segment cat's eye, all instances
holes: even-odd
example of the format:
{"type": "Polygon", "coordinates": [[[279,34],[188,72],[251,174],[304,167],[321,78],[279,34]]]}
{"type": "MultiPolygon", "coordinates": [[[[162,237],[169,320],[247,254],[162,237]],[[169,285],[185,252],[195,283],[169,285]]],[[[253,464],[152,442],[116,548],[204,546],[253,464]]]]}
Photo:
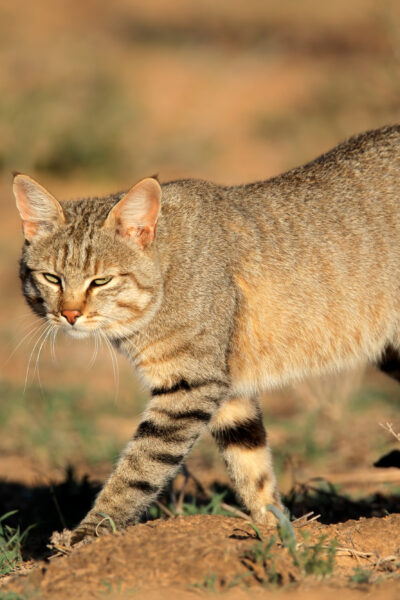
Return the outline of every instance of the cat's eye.
{"type": "Polygon", "coordinates": [[[58,277],[52,274],[48,273],[43,273],[43,276],[48,282],[59,285],[61,284],[61,279],[58,277]]]}
{"type": "Polygon", "coordinates": [[[112,280],[112,277],[108,277],[106,278],[100,278],[92,280],[91,285],[97,287],[102,286],[108,283],[112,280]]]}

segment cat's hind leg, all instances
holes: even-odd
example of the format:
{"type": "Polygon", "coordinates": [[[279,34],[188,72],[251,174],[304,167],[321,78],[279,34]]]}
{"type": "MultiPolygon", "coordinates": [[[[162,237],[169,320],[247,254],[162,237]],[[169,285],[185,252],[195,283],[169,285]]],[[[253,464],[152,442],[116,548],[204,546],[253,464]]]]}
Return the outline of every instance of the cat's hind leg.
{"type": "Polygon", "coordinates": [[[258,402],[255,398],[237,397],[224,402],[208,425],[221,453],[236,492],[250,513],[252,519],[256,522],[276,524],[275,518],[266,508],[266,504],[272,504],[282,509],[279,493],[277,489],[270,450],[268,445],[266,432],[263,424],[262,415],[258,402]]]}

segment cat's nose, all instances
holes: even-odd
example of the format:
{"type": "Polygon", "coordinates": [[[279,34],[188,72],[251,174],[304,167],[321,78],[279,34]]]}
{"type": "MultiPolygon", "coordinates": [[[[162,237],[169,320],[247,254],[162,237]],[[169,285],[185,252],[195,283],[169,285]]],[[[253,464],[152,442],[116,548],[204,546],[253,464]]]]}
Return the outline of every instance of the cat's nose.
{"type": "Polygon", "coordinates": [[[76,309],[71,309],[73,310],[65,310],[61,311],[61,315],[65,317],[70,324],[73,325],[75,324],[77,319],[82,315],[81,311],[76,309]]]}

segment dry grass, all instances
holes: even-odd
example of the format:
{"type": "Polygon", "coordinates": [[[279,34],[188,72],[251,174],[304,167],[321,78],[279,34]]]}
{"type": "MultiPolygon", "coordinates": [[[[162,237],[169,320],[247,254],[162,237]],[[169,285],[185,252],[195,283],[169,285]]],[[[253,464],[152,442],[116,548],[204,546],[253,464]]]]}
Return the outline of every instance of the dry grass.
{"type": "Polygon", "coordinates": [[[396,440],[400,442],[400,433],[396,433],[393,429],[393,424],[388,422],[384,424],[380,423],[381,427],[382,427],[392,435],[396,440]]]}
{"type": "MultiPolygon", "coordinates": [[[[127,364],[121,359],[118,400],[114,401],[115,385],[109,356],[102,352],[92,370],[85,370],[92,348],[58,339],[58,363],[54,364],[46,347],[39,362],[43,393],[32,378],[24,396],[21,387],[33,341],[26,340],[6,364],[6,360],[31,321],[21,297],[16,272],[20,227],[10,194],[8,169],[27,170],[40,178],[60,197],[100,193],[130,185],[135,179],[157,171],[163,181],[169,177],[193,175],[230,183],[264,177],[307,160],[353,132],[398,120],[400,112],[398,3],[359,0],[328,5],[304,0],[288,4],[277,2],[186,3],[182,0],[142,3],[119,0],[108,6],[74,1],[64,6],[45,1],[39,5],[0,3],[0,82],[3,90],[0,106],[0,190],[4,199],[1,207],[0,264],[3,293],[0,298],[0,357],[5,401],[0,416],[6,434],[0,444],[2,453],[31,454],[39,471],[72,463],[104,473],[134,427],[147,398],[127,364]]],[[[397,387],[370,371],[359,371],[311,381],[263,396],[265,415],[285,491],[316,473],[345,473],[348,468],[366,469],[390,444],[379,432],[378,422],[396,417],[397,387]],[[357,423],[357,444],[353,444],[355,412],[357,423]]],[[[192,457],[193,466],[207,473],[216,464],[214,474],[223,477],[223,468],[206,441],[192,457]]]]}

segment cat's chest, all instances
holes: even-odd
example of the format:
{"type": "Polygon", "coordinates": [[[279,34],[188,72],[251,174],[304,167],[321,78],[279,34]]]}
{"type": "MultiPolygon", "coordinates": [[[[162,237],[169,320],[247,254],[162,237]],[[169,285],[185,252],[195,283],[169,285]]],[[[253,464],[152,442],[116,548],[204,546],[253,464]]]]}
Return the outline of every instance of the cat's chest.
{"type": "Polygon", "coordinates": [[[192,345],[193,333],[189,328],[184,327],[157,328],[154,332],[139,333],[131,339],[121,341],[118,345],[118,350],[127,357],[137,372],[140,378],[149,389],[173,385],[177,378],[186,376],[188,371],[194,368],[194,358],[192,345]]]}

